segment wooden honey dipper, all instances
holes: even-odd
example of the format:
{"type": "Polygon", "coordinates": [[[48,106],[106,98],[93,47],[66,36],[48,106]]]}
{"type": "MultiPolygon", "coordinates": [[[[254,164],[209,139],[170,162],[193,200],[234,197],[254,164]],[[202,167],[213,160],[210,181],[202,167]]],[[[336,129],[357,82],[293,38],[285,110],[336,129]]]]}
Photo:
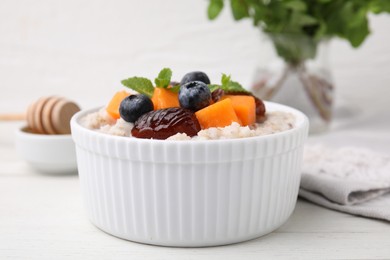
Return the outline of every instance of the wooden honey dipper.
{"type": "Polygon", "coordinates": [[[19,120],[26,119],[28,126],[32,132],[42,134],[70,134],[70,120],[73,115],[80,110],[79,106],[77,104],[62,97],[52,96],[47,97],[41,97],[36,101],[29,105],[26,114],[16,114],[0,115],[0,120],[19,120]]]}

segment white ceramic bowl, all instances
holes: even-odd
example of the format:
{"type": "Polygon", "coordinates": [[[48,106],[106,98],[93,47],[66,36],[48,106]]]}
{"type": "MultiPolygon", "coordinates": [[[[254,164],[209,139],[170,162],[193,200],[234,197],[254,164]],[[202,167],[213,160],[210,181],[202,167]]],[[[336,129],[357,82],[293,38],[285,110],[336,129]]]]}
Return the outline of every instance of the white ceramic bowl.
{"type": "Polygon", "coordinates": [[[77,172],[77,167],[75,147],[71,135],[49,135],[37,134],[30,132],[26,126],[17,130],[15,142],[17,150],[21,157],[38,171],[53,174],[68,174],[77,172]]]}
{"type": "Polygon", "coordinates": [[[80,119],[97,109],[82,111],[76,114],[71,121],[72,133],[76,146],[79,174],[87,213],[90,219],[97,227],[110,234],[128,240],[157,245],[187,247],[215,246],[239,242],[259,237],[272,231],[281,226],[289,217],[295,207],[299,186],[303,147],[308,131],[308,120],[301,112],[288,107],[272,103],[265,103],[268,110],[278,110],[290,112],[296,116],[296,126],[290,130],[271,135],[239,139],[203,141],[176,141],[129,138],[109,135],[90,130],[80,125],[80,119]]]}

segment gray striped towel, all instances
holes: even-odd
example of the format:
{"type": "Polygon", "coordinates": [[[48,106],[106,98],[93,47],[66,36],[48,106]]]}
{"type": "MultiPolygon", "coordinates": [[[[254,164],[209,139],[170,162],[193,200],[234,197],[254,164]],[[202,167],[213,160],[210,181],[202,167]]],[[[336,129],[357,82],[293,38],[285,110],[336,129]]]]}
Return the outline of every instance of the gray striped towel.
{"type": "Polygon", "coordinates": [[[319,145],[306,145],[305,150],[299,196],[319,205],[332,209],[360,216],[385,220],[390,221],[390,156],[378,153],[362,148],[351,147],[337,148],[332,148],[319,145]]]}

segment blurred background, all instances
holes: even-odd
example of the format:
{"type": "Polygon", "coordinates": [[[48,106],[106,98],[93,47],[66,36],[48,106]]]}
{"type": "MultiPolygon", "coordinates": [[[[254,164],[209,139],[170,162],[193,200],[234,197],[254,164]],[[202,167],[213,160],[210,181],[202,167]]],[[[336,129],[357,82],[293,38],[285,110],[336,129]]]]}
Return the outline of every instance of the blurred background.
{"type": "MultiPolygon", "coordinates": [[[[260,34],[260,30],[253,27],[250,19],[236,22],[232,19],[230,10],[225,8],[219,18],[212,22],[208,20],[206,13],[208,1],[192,0],[139,1],[133,0],[118,0],[114,1],[100,0],[91,1],[81,0],[40,0],[31,1],[0,0],[0,112],[23,112],[29,103],[44,95],[63,95],[76,101],[84,108],[104,105],[121,86],[120,81],[125,78],[136,75],[154,78],[162,67],[170,67],[173,71],[173,78],[179,80],[187,71],[202,70],[208,73],[212,81],[219,81],[221,73],[227,73],[247,87],[252,83],[255,69],[267,50],[260,34]]],[[[370,16],[370,26],[372,33],[360,48],[355,51],[346,41],[332,40],[329,54],[336,88],[336,104],[359,104],[362,111],[373,102],[384,111],[390,112],[389,98],[390,94],[390,15],[382,15],[370,16]]]]}

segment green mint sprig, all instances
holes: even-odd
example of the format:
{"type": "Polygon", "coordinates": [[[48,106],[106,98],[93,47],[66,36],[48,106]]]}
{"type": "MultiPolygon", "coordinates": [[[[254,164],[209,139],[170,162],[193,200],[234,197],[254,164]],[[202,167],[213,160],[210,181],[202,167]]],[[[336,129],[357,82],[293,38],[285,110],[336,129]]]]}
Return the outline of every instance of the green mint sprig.
{"type": "Polygon", "coordinates": [[[180,85],[174,85],[169,88],[166,88],[170,91],[176,93],[178,93],[180,89],[180,85]]]}
{"type": "Polygon", "coordinates": [[[230,75],[222,74],[221,81],[221,85],[215,84],[209,84],[208,87],[209,87],[211,92],[212,92],[219,88],[223,90],[224,90],[225,93],[241,93],[250,94],[250,92],[244,88],[243,88],[241,84],[237,82],[231,80],[231,76],[230,75]]]}
{"type": "Polygon", "coordinates": [[[156,87],[165,88],[166,88],[170,85],[172,74],[172,73],[171,69],[167,68],[163,68],[158,75],[158,76],[155,80],[156,87]]]}
{"type": "MultiPolygon", "coordinates": [[[[132,77],[121,81],[122,84],[127,87],[141,94],[145,94],[149,97],[153,97],[154,88],[153,84],[149,79],[141,77],[132,77]]],[[[171,82],[172,72],[170,68],[163,68],[159,73],[157,77],[155,80],[156,87],[163,88],[165,88],[173,92],[177,93],[180,89],[180,85],[176,85],[169,87],[171,82]]]]}
{"type": "Polygon", "coordinates": [[[160,88],[164,88],[167,89],[172,92],[177,93],[178,93],[180,89],[180,85],[171,85],[172,72],[170,68],[165,68],[163,69],[162,69],[155,80],[156,87],[160,88]]]}
{"type": "Polygon", "coordinates": [[[221,85],[215,84],[208,84],[208,86],[210,90],[210,92],[212,92],[216,90],[221,88],[221,85]]]}
{"type": "Polygon", "coordinates": [[[141,94],[144,94],[148,96],[148,97],[152,97],[154,90],[153,84],[152,83],[149,79],[141,77],[133,77],[121,81],[122,84],[127,87],[141,94]]]}
{"type": "MultiPolygon", "coordinates": [[[[149,97],[153,97],[154,88],[153,83],[149,79],[141,77],[133,77],[120,81],[123,85],[141,94],[145,94],[149,97]]],[[[223,90],[226,93],[238,93],[251,94],[249,91],[242,87],[242,85],[237,82],[231,80],[231,75],[222,74],[221,80],[221,84],[209,84],[208,86],[211,92],[219,88],[223,90]]],[[[171,85],[172,70],[168,68],[163,68],[160,72],[155,80],[156,87],[160,88],[164,88],[175,93],[179,92],[180,88],[180,84],[171,85]]]]}

